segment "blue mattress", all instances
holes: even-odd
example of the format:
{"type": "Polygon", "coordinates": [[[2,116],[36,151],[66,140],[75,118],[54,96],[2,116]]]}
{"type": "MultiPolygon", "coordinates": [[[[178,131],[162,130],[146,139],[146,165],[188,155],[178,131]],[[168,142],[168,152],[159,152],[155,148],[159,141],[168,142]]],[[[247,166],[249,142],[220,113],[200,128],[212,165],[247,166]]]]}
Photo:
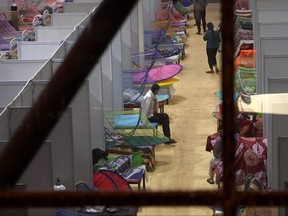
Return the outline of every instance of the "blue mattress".
{"type": "MultiPolygon", "coordinates": [[[[115,127],[119,129],[120,128],[124,129],[135,128],[137,126],[139,128],[143,127],[144,129],[144,126],[147,127],[147,125],[144,125],[139,119],[139,114],[125,114],[121,115],[115,115],[114,121],[115,127]],[[140,121],[139,123],[138,125],[138,121],[140,121]]],[[[155,127],[159,126],[158,125],[158,123],[156,122],[151,122],[151,124],[155,127]]]]}

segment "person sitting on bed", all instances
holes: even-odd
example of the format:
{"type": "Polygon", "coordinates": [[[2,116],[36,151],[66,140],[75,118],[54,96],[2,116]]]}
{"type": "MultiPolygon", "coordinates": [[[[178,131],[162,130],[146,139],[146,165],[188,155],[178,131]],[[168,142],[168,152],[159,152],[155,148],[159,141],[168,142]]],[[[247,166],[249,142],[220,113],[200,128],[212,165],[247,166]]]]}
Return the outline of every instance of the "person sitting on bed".
{"type": "Polygon", "coordinates": [[[157,95],[160,89],[160,87],[158,84],[154,83],[151,88],[145,95],[141,104],[141,107],[142,111],[150,122],[156,122],[162,125],[163,132],[165,136],[169,138],[169,140],[164,144],[173,144],[178,143],[173,139],[171,138],[170,127],[169,119],[169,115],[165,113],[158,113],[158,103],[156,95],[157,95]]]}

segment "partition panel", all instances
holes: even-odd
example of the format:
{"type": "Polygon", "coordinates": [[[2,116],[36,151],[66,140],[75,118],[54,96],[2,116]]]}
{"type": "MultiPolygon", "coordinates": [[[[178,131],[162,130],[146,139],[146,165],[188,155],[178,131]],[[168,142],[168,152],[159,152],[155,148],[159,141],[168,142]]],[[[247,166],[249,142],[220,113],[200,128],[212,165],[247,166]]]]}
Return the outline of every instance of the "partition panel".
{"type": "MultiPolygon", "coordinates": [[[[72,139],[68,142],[73,146],[74,152],[74,158],[75,162],[74,167],[75,171],[74,178],[75,181],[84,181],[88,183],[92,183],[92,167],[91,150],[90,127],[90,122],[89,91],[88,82],[86,82],[74,98],[70,105],[71,115],[71,133],[72,139]]],[[[23,90],[23,93],[16,99],[22,102],[21,106],[27,107],[31,107],[37,99],[47,85],[48,81],[34,80],[23,90]]],[[[56,131],[54,132],[58,134],[57,136],[63,136],[61,133],[62,128],[59,128],[60,132],[56,131]]],[[[64,148],[62,152],[66,152],[64,148]]],[[[62,138],[60,139],[65,139],[65,136],[62,138]]]]}
{"type": "Polygon", "coordinates": [[[24,81],[0,81],[0,107],[6,107],[19,93],[25,85],[28,82],[24,81]]]}
{"type": "Polygon", "coordinates": [[[104,119],[103,110],[104,92],[106,92],[106,90],[107,86],[103,86],[102,79],[103,81],[102,75],[103,77],[102,70],[102,63],[98,62],[94,67],[91,72],[88,79],[89,84],[90,104],[90,119],[91,135],[90,133],[91,139],[91,149],[96,148],[105,149],[104,134],[104,119]]]}
{"type": "Polygon", "coordinates": [[[107,48],[105,52],[103,54],[101,58],[102,79],[102,81],[103,86],[105,86],[105,91],[103,91],[103,108],[106,109],[113,109],[113,84],[112,65],[112,48],[111,43],[107,48]]]}
{"type": "Polygon", "coordinates": [[[35,80],[49,80],[51,79],[53,75],[52,66],[52,61],[50,58],[49,60],[45,62],[45,63],[41,68],[39,71],[34,77],[35,80]]]}
{"type": "Polygon", "coordinates": [[[275,9],[268,8],[270,9],[258,9],[258,22],[261,23],[276,23],[287,22],[288,18],[288,8],[279,8],[275,9]]]}
{"type": "Polygon", "coordinates": [[[256,0],[256,3],[257,9],[269,9],[276,8],[274,9],[284,8],[288,8],[288,2],[285,0],[256,0]]]}
{"type": "MultiPolygon", "coordinates": [[[[258,72],[258,92],[261,94],[269,94],[281,93],[286,94],[288,91],[288,78],[287,73],[285,70],[287,62],[288,46],[287,47],[288,29],[287,27],[288,23],[287,9],[288,11],[288,2],[284,0],[256,0],[250,2],[252,3],[253,15],[254,44],[257,51],[257,61],[256,61],[258,72]]],[[[279,136],[288,136],[287,132],[282,128],[287,128],[287,117],[273,114],[266,114],[264,117],[264,133],[268,138],[268,180],[269,186],[276,190],[281,189],[280,183],[278,177],[280,172],[282,172],[278,159],[280,153],[278,147],[278,140],[279,136]],[[286,118],[286,122],[282,121],[286,118]]],[[[277,109],[288,105],[282,105],[280,100],[277,102],[265,101],[264,108],[271,107],[277,112],[277,109]]],[[[281,98],[282,102],[286,97],[281,98]]]]}
{"type": "Polygon", "coordinates": [[[18,60],[35,60],[48,59],[54,54],[61,44],[61,41],[53,41],[49,42],[45,41],[19,41],[18,44],[17,48],[18,56],[18,60]]]}
{"type": "Polygon", "coordinates": [[[34,77],[36,74],[44,64],[46,60],[2,60],[4,61],[0,61],[0,80],[21,81],[27,81],[34,77]]]}
{"type": "Polygon", "coordinates": [[[100,0],[99,1],[87,2],[69,2],[63,3],[63,9],[64,13],[87,13],[91,12],[94,7],[98,5],[97,4],[100,0]]]}
{"type": "Polygon", "coordinates": [[[280,37],[278,36],[287,37],[288,35],[288,27],[287,29],[288,22],[281,22],[277,23],[259,23],[259,37],[280,37]]]}
{"type": "MultiPolygon", "coordinates": [[[[281,115],[281,116],[274,114],[264,115],[264,120],[265,124],[264,125],[267,132],[268,142],[268,176],[269,186],[273,188],[273,190],[279,190],[280,188],[278,176],[280,171],[279,169],[278,158],[279,151],[277,143],[278,143],[278,137],[287,135],[287,130],[284,128],[287,128],[287,122],[286,120],[287,116],[281,115]]],[[[274,78],[268,78],[268,89],[269,94],[282,93],[287,94],[288,90],[288,77],[274,78]]],[[[267,105],[271,107],[272,112],[276,112],[280,109],[283,109],[281,102],[285,102],[287,105],[287,95],[286,97],[282,97],[277,100],[279,101],[272,102],[268,101],[267,105]],[[286,101],[282,100],[286,99],[286,101]]]]}
{"type": "Polygon", "coordinates": [[[155,21],[155,19],[150,18],[153,16],[150,14],[155,12],[153,11],[151,11],[150,8],[150,0],[142,0],[143,6],[143,17],[145,17],[145,19],[143,19],[143,24],[144,30],[150,30],[151,28],[151,21],[155,21]]]}
{"type": "Polygon", "coordinates": [[[113,108],[118,110],[123,109],[123,97],[121,89],[122,89],[122,65],[122,61],[123,59],[121,49],[122,51],[122,41],[121,34],[117,33],[114,38],[112,42],[112,76],[113,92],[113,96],[111,99],[113,102],[113,108]]]}
{"type": "Polygon", "coordinates": [[[83,28],[82,26],[78,26],[78,27],[74,29],[76,30],[74,30],[67,36],[66,41],[76,41],[81,33],[83,28]]]}
{"type": "MultiPolygon", "coordinates": [[[[54,182],[53,180],[52,157],[52,141],[45,141],[23,174],[20,178],[17,184],[20,185],[25,185],[25,191],[52,191],[54,182]],[[34,174],[37,173],[37,175],[34,174]]],[[[41,216],[53,215],[53,209],[45,208],[28,208],[26,214],[30,215],[41,216]]],[[[0,143],[0,153],[8,142],[8,140],[5,141],[1,140],[0,143]]],[[[11,213],[6,215],[16,215],[11,213]]],[[[4,212],[2,212],[2,210],[0,214],[4,212]]]]}
{"type": "MultiPolygon", "coordinates": [[[[273,166],[270,168],[274,170],[273,171],[274,176],[273,177],[273,186],[272,184],[273,190],[283,190],[284,188],[283,182],[288,180],[286,174],[281,174],[283,171],[283,173],[287,173],[286,169],[287,159],[287,158],[280,161],[279,159],[279,155],[281,154],[279,150],[279,137],[286,136],[288,131],[283,128],[287,128],[288,124],[288,119],[287,115],[281,115],[273,114],[271,121],[272,122],[271,129],[272,134],[272,138],[269,142],[268,140],[268,146],[270,142],[273,147],[272,154],[273,166]]],[[[281,110],[286,109],[286,111],[288,107],[288,103],[275,103],[271,105],[273,112],[277,113],[281,108],[281,110]]]]}
{"type": "MultiPolygon", "coordinates": [[[[286,54],[282,54],[268,55],[264,55],[264,67],[262,73],[264,73],[264,75],[265,79],[278,78],[282,78],[287,77],[287,67],[288,53],[286,54]]],[[[268,81],[264,82],[267,83],[267,82],[268,81]]],[[[266,93],[271,93],[269,92],[268,92],[266,93]]]]}
{"type": "Polygon", "coordinates": [[[139,0],[138,3],[138,31],[139,29],[138,34],[138,41],[139,39],[138,43],[139,47],[138,48],[139,50],[137,51],[141,52],[144,51],[144,20],[145,20],[143,16],[143,3],[142,1],[144,0],[139,0]]]}
{"type": "Polygon", "coordinates": [[[74,26],[36,26],[34,32],[35,30],[35,40],[38,41],[62,41],[66,39],[74,30],[77,32],[77,27],[76,30],[74,26]]]}
{"type": "Polygon", "coordinates": [[[122,54],[121,52],[122,58],[122,69],[130,69],[132,64],[131,59],[131,55],[132,55],[131,51],[132,47],[131,40],[132,40],[131,35],[132,30],[131,29],[131,19],[133,19],[130,14],[126,19],[121,28],[121,42],[122,40],[121,48],[122,54]]]}
{"type": "Polygon", "coordinates": [[[89,13],[55,13],[51,14],[51,26],[73,26],[73,27],[78,25],[85,19],[86,19],[88,15],[89,17],[89,13]]]}
{"type": "MultiPolygon", "coordinates": [[[[46,186],[42,189],[49,190],[53,190],[53,186],[56,182],[57,176],[68,190],[75,190],[74,165],[74,155],[72,135],[72,116],[71,109],[68,108],[49,136],[47,138],[51,143],[51,152],[46,156],[51,158],[46,160],[48,165],[51,160],[51,168],[46,170],[47,174],[47,181],[46,186]],[[62,171],[65,170],[65,172],[62,171]]],[[[15,107],[10,110],[11,115],[7,123],[12,133],[14,133],[20,125],[21,122],[26,115],[30,108],[31,107],[15,107]]],[[[42,187],[38,185],[38,181],[35,175],[30,175],[31,181],[33,185],[27,188],[33,188],[38,189],[42,187]]],[[[42,169],[40,168],[47,165],[40,163],[38,169],[42,169]]],[[[37,167],[33,168],[36,169],[37,167]]],[[[37,166],[37,164],[34,165],[37,166]]]]}

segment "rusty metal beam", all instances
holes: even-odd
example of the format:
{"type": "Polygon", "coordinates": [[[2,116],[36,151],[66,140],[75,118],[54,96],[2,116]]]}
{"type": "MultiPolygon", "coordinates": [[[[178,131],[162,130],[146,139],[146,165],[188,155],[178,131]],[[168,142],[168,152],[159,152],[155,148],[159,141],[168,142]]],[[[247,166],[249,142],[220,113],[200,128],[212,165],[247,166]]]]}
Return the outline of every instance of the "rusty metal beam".
{"type": "Polygon", "coordinates": [[[222,28],[223,26],[222,35],[222,67],[223,75],[222,80],[223,102],[223,150],[224,158],[223,162],[224,166],[224,186],[223,190],[225,199],[223,208],[225,215],[236,215],[236,208],[237,206],[235,194],[235,170],[234,166],[235,156],[235,146],[236,146],[234,138],[235,131],[235,126],[234,117],[235,113],[234,106],[234,61],[234,40],[233,36],[234,32],[234,1],[228,0],[222,0],[221,2],[222,28]]]}
{"type": "MultiPolygon", "coordinates": [[[[144,206],[190,206],[194,205],[201,206],[224,206],[225,210],[225,197],[223,193],[212,191],[199,191],[181,192],[177,191],[155,192],[74,192],[10,192],[4,191],[0,193],[0,208],[41,207],[54,207],[52,206],[63,207],[95,205],[144,206]]],[[[234,194],[235,204],[239,205],[239,204],[247,206],[288,206],[288,194],[281,192],[258,193],[248,192],[244,193],[236,192],[234,194]]]]}
{"type": "Polygon", "coordinates": [[[123,205],[136,206],[149,205],[153,206],[174,205],[189,205],[193,204],[198,205],[221,204],[222,197],[220,193],[210,197],[211,191],[203,192],[195,192],[191,193],[183,192],[121,192],[116,191],[114,192],[45,192],[47,193],[39,192],[31,192],[27,193],[23,192],[0,192],[0,207],[27,207],[31,206],[36,207],[71,206],[100,205],[123,205]],[[175,199],[176,196],[179,199],[175,199]]]}
{"type": "Polygon", "coordinates": [[[48,84],[15,133],[3,150],[0,159],[0,186],[3,190],[11,187],[15,184],[26,168],[29,163],[37,152],[43,142],[55,125],[75,95],[94,66],[133,7],[138,0],[127,0],[123,1],[107,0],[103,0],[100,4],[88,25],[80,36],[60,67],[55,75],[48,84]]]}

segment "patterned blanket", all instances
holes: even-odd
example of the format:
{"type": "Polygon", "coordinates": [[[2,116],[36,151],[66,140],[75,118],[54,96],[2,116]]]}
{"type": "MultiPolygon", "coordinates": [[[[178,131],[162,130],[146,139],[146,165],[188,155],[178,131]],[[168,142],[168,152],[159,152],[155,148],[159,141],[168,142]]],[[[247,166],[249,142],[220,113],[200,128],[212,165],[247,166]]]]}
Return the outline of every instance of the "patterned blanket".
{"type": "MultiPolygon", "coordinates": [[[[235,181],[236,186],[243,185],[248,174],[252,174],[258,179],[260,180],[263,185],[266,185],[267,177],[266,172],[267,174],[267,138],[259,137],[239,137],[236,147],[235,160],[235,177],[236,183],[235,181]]],[[[220,161],[212,165],[212,169],[216,175],[216,183],[218,183],[222,180],[223,176],[223,161],[220,161]]]]}

